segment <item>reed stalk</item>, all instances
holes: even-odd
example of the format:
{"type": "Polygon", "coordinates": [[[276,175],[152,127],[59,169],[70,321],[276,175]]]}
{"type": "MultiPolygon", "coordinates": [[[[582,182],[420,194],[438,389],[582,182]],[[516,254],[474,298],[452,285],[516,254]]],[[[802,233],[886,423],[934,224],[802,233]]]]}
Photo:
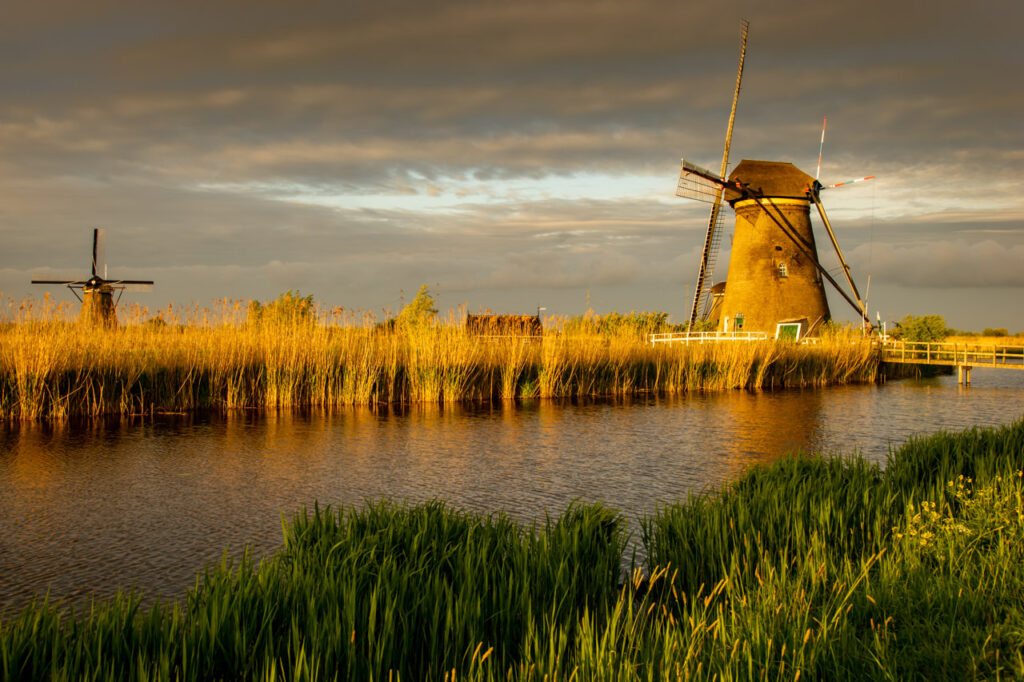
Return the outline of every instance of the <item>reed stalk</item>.
{"type": "Polygon", "coordinates": [[[317,407],[329,408],[380,403],[449,403],[466,400],[512,401],[523,398],[602,397],[715,390],[799,387],[874,380],[879,367],[871,345],[840,335],[809,346],[774,341],[653,347],[642,334],[600,329],[595,326],[552,323],[542,338],[516,337],[493,338],[469,335],[455,315],[442,322],[421,321],[382,325],[362,317],[320,313],[314,318],[269,318],[247,323],[241,302],[213,309],[168,307],[155,318],[142,308],[115,330],[99,331],[68,321],[68,308],[7,307],[9,317],[0,324],[0,419],[65,419],[71,417],[205,409],[317,407]]]}

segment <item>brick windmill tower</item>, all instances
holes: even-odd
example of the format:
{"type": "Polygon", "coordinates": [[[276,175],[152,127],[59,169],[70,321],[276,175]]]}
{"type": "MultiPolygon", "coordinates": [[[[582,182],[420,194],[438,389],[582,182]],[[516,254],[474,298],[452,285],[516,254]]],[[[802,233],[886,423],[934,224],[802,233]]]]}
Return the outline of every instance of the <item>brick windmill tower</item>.
{"type": "Polygon", "coordinates": [[[756,188],[762,194],[762,199],[727,192],[727,199],[737,214],[727,281],[719,315],[719,328],[723,331],[776,331],[778,324],[800,324],[803,332],[831,317],[823,281],[817,266],[816,246],[810,220],[810,200],[805,192],[815,180],[789,163],[743,160],[729,176],[729,183],[756,188]]]}
{"type": "Polygon", "coordinates": [[[151,290],[154,281],[144,280],[125,280],[107,279],[107,269],[104,261],[105,233],[103,229],[94,229],[91,277],[87,279],[42,280],[32,279],[31,284],[57,284],[67,286],[82,303],[78,322],[93,326],[113,328],[117,326],[116,307],[124,290],[141,291],[151,290]],[[114,297],[114,291],[118,292],[116,301],[114,297]]]}
{"type": "Polygon", "coordinates": [[[709,321],[720,331],[766,332],[771,336],[800,338],[831,317],[823,282],[828,281],[867,323],[867,313],[834,235],[818,193],[827,187],[788,162],[744,160],[725,178],[746,50],[748,26],[744,21],[739,67],[720,174],[683,161],[676,196],[708,202],[712,205],[690,317],[690,329],[700,321],[709,321]],[[852,292],[852,298],[820,264],[810,218],[810,205],[817,207],[852,292]],[[727,281],[714,284],[712,274],[724,226],[721,204],[724,199],[737,213],[727,281]]]}

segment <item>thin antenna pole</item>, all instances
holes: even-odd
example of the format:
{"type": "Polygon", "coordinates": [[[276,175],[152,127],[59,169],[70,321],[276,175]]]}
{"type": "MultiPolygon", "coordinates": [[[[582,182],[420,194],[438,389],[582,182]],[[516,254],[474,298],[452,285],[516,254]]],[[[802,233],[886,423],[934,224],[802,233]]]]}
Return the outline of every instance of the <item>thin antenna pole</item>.
{"type": "Polygon", "coordinates": [[[827,117],[823,117],[823,124],[819,149],[819,154],[816,174],[815,178],[817,181],[820,177],[821,164],[822,160],[823,144],[825,136],[826,125],[827,121],[827,117]]]}
{"type": "MultiPolygon", "coordinates": [[[[722,189],[720,186],[715,193],[715,198],[713,203],[700,267],[689,322],[689,328],[691,332],[699,314],[699,306],[706,276],[707,264],[711,249],[714,242],[714,236],[721,205],[722,189]]],[[[723,179],[726,174],[736,111],[739,97],[747,47],[747,43],[749,28],[749,21],[742,20],[742,34],[740,55],[735,88],[727,129],[720,175],[723,179]]]]}
{"type": "MultiPolygon", "coordinates": [[[[869,301],[871,278],[870,272],[867,276],[867,281],[865,294],[864,299],[864,303],[865,311],[869,308],[869,301]]],[[[868,315],[863,321],[865,327],[870,324],[868,315]]]]}

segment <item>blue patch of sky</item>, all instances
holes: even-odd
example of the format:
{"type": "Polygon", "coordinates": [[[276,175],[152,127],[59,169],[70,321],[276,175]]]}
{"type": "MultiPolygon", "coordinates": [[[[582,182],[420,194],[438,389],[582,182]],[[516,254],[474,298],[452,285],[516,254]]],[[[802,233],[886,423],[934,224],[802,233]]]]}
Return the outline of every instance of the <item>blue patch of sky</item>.
{"type": "Polygon", "coordinates": [[[375,189],[356,187],[335,191],[321,185],[316,186],[290,182],[228,183],[203,183],[196,187],[202,191],[251,194],[282,201],[351,210],[442,211],[457,212],[468,206],[549,201],[611,201],[634,200],[670,203],[678,201],[674,196],[674,180],[651,174],[616,174],[582,172],[571,174],[493,179],[485,181],[474,179],[471,173],[461,177],[427,177],[412,173],[399,183],[375,189]]]}

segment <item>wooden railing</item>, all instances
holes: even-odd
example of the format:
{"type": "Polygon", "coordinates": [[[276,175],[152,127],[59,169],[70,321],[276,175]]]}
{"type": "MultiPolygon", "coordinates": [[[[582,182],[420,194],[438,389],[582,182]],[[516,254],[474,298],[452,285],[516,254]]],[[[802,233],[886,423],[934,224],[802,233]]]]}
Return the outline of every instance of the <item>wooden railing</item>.
{"type": "Polygon", "coordinates": [[[1024,370],[1024,346],[998,345],[987,345],[964,343],[890,341],[880,345],[881,361],[895,363],[943,365],[965,367],[991,367],[1024,370]]]}

